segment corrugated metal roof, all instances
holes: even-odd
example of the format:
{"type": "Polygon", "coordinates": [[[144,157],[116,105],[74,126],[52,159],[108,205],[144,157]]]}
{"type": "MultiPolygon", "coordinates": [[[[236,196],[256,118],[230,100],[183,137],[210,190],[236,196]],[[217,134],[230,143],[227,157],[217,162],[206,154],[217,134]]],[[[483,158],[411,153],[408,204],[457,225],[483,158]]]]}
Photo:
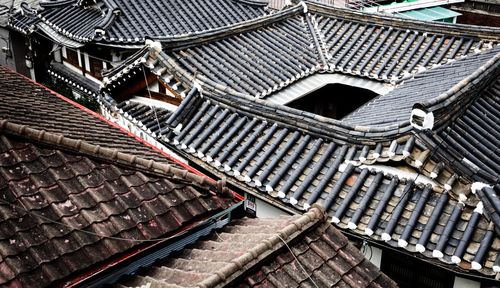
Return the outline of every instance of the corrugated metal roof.
{"type": "Polygon", "coordinates": [[[417,20],[431,21],[435,21],[440,20],[456,17],[462,15],[462,14],[456,12],[442,7],[437,7],[425,8],[421,9],[408,11],[399,13],[399,15],[417,20]]]}

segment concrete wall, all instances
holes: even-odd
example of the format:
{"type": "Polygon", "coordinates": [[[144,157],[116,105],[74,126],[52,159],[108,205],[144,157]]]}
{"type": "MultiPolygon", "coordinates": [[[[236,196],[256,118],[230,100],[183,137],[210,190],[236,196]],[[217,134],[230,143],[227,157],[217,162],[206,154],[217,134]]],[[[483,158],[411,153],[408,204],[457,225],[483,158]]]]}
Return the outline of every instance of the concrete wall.
{"type": "Polygon", "coordinates": [[[368,244],[363,248],[362,247],[361,251],[365,257],[366,258],[370,260],[370,262],[380,269],[381,265],[382,257],[382,250],[379,248],[372,246],[368,244]]]}
{"type": "Polygon", "coordinates": [[[286,212],[265,202],[264,201],[257,198],[255,203],[256,205],[256,216],[259,218],[276,218],[284,215],[288,215],[290,214],[286,212]]]}

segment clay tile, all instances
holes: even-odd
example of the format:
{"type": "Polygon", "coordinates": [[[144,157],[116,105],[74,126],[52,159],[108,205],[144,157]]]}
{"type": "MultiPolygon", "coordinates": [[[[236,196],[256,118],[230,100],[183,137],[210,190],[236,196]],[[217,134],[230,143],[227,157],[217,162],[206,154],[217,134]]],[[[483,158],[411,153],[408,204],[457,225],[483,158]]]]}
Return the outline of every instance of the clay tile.
{"type": "Polygon", "coordinates": [[[222,268],[217,272],[215,273],[223,280],[225,280],[230,276],[236,272],[240,269],[238,265],[232,262],[222,268]]]}
{"type": "Polygon", "coordinates": [[[38,135],[37,139],[38,141],[42,141],[46,132],[45,130],[41,130],[39,134],[38,135]]]}
{"type": "Polygon", "coordinates": [[[266,244],[262,242],[263,243],[260,243],[251,250],[252,255],[256,258],[261,255],[268,250],[268,248],[266,244]]]}
{"type": "Polygon", "coordinates": [[[8,120],[3,119],[5,120],[0,120],[0,129],[4,130],[8,122],[6,121],[8,120]]]}
{"type": "Polygon", "coordinates": [[[295,225],[291,224],[293,225],[289,225],[283,229],[281,231],[287,235],[287,238],[299,230],[295,227],[295,225]]]}

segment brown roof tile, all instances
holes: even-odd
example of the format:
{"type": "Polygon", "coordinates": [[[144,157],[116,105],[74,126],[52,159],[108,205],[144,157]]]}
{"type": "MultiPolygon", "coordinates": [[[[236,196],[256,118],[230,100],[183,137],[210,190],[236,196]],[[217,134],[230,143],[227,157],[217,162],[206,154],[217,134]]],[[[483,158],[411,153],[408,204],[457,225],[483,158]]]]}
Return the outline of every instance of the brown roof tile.
{"type": "Polygon", "coordinates": [[[216,195],[215,191],[228,191],[220,183],[165,163],[161,163],[138,157],[143,156],[153,159],[164,157],[91,114],[55,96],[49,91],[5,69],[0,67],[0,116],[10,120],[0,119],[0,286],[7,285],[30,287],[46,287],[88,272],[89,268],[96,269],[106,261],[113,261],[128,250],[143,244],[145,240],[153,240],[171,235],[186,226],[233,204],[233,200],[216,195]],[[16,93],[22,93],[23,101],[14,98],[16,93]],[[126,154],[122,151],[139,151],[134,155],[126,154]],[[100,133],[117,139],[100,138],[100,133]],[[67,113],[74,113],[72,117],[65,117],[67,113]]]}
{"type": "Polygon", "coordinates": [[[108,237],[119,237],[139,240],[154,239],[175,231],[196,218],[229,206],[233,202],[212,195],[208,189],[215,189],[215,185],[198,183],[160,173],[112,162],[103,158],[88,156],[58,147],[50,147],[42,141],[27,138],[20,131],[35,131],[28,128],[16,130],[20,126],[3,121],[0,127],[0,191],[2,196],[0,232],[1,284],[8,284],[17,279],[26,287],[43,287],[105,260],[111,255],[117,255],[141,243],[132,241],[119,241],[108,237]],[[45,155],[50,155],[52,162],[45,161],[45,155]],[[37,166],[36,173],[28,168],[37,166]],[[21,158],[21,154],[31,156],[21,158]]]}
{"type": "MultiPolygon", "coordinates": [[[[73,139],[82,140],[92,144],[114,149],[140,157],[161,162],[173,163],[166,154],[146,143],[142,140],[103,118],[103,117],[73,102],[41,85],[34,82],[4,67],[0,67],[0,118],[13,123],[24,125],[49,132],[60,134],[73,139]]],[[[18,150],[19,158],[29,161],[29,151],[18,150]]],[[[58,161],[47,155],[47,161],[58,161]]],[[[55,166],[59,162],[52,162],[55,166]]]]}
{"type": "Polygon", "coordinates": [[[198,241],[183,251],[173,254],[156,264],[157,266],[145,269],[136,276],[121,280],[117,287],[135,287],[149,284],[154,287],[216,287],[314,287],[311,279],[320,287],[396,287],[395,283],[384,275],[359,252],[341,233],[328,223],[322,211],[315,206],[303,216],[285,217],[274,219],[245,219],[234,220],[220,231],[198,241]]]}

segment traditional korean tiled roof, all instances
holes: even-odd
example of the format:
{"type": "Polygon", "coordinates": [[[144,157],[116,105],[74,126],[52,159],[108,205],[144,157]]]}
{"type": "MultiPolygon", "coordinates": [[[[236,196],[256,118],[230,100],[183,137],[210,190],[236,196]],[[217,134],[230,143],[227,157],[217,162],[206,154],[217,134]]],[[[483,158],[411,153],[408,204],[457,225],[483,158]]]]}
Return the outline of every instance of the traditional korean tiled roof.
{"type": "Polygon", "coordinates": [[[484,215],[481,200],[470,191],[470,182],[460,177],[447,162],[435,162],[428,151],[410,131],[399,134],[385,134],[379,131],[344,125],[340,122],[258,100],[239,97],[218,96],[204,90],[203,97],[198,93],[189,93],[179,108],[162,126],[163,140],[190,160],[217,175],[226,175],[241,189],[280,200],[285,205],[305,212],[314,202],[322,205],[333,221],[340,228],[409,252],[418,252],[429,261],[439,259],[457,271],[476,270],[486,275],[495,275],[492,268],[499,255],[498,237],[492,219],[484,215]],[[402,173],[400,169],[385,170],[374,164],[393,161],[400,166],[415,167],[421,175],[414,181],[418,173],[402,173]],[[474,214],[477,219],[473,222],[469,221],[474,214]]]}
{"type": "MultiPolygon", "coordinates": [[[[485,91],[498,75],[498,30],[456,25],[432,24],[334,9],[309,3],[289,8],[212,37],[163,45],[163,51],[143,60],[154,74],[194,86],[181,105],[161,126],[155,133],[159,139],[192,161],[216,175],[230,177],[239,188],[266,197],[274,198],[295,209],[305,211],[314,203],[320,203],[339,228],[420,256],[429,261],[459,271],[478,271],[483,275],[496,276],[500,249],[493,203],[470,187],[477,180],[455,164],[465,158],[459,151],[457,157],[440,158],[441,143],[425,141],[426,132],[439,137],[444,132],[458,128],[452,124],[457,109],[469,107],[470,101],[485,91]],[[268,102],[263,98],[310,74],[319,72],[334,73],[370,78],[395,85],[393,91],[368,103],[343,121],[334,120],[268,102]],[[434,113],[432,132],[421,122],[420,115],[411,115],[416,108],[434,113]],[[387,108],[387,102],[395,105],[396,111],[387,108]],[[425,126],[424,130],[415,129],[416,123],[425,126]]],[[[497,158],[495,146],[485,142],[486,154],[497,158]]],[[[487,118],[497,122],[494,107],[489,104],[487,118]]],[[[472,136],[459,140],[473,146],[472,136]]],[[[141,123],[152,122],[154,117],[142,117],[141,123]]],[[[130,103],[123,103],[119,109],[130,109],[130,103]]],[[[480,155],[488,168],[495,167],[480,155]]],[[[487,183],[494,186],[496,180],[487,183]]]]}
{"type": "Polygon", "coordinates": [[[255,219],[245,218],[232,221],[229,225],[176,254],[170,256],[154,266],[145,269],[138,275],[121,281],[117,287],[143,287],[148,284],[152,287],[302,287],[309,285],[320,287],[398,287],[395,283],[382,273],[372,264],[336,229],[327,222],[322,211],[315,207],[302,216],[286,217],[271,219],[255,219]]]}
{"type": "MultiPolygon", "coordinates": [[[[456,170],[460,170],[461,174],[475,181],[483,182],[494,185],[499,183],[500,168],[499,164],[498,125],[500,121],[500,52],[496,57],[495,65],[492,70],[493,75],[492,80],[476,79],[472,82],[474,86],[488,85],[486,89],[473,91],[469,94],[461,93],[462,99],[444,99],[448,102],[444,109],[448,112],[443,116],[444,112],[435,112],[435,117],[442,116],[444,124],[432,130],[424,130],[418,134],[427,147],[437,147],[435,157],[455,167],[456,170]]],[[[485,75],[487,71],[483,71],[481,75],[485,75]]]]}
{"type": "Polygon", "coordinates": [[[365,14],[354,11],[323,6],[319,4],[305,3],[259,18],[206,37],[163,43],[163,52],[151,63],[150,68],[160,75],[166,74],[184,83],[192,83],[195,79],[203,86],[236,95],[240,94],[255,97],[264,98],[300,79],[315,73],[336,73],[373,80],[383,83],[395,84],[414,75],[452,61],[491,49],[500,42],[500,31],[496,28],[480,28],[462,25],[449,25],[417,21],[388,16],[365,14]]]}
{"type": "Polygon", "coordinates": [[[459,60],[433,68],[417,75],[398,84],[395,89],[384,95],[380,95],[362,106],[341,120],[347,123],[372,127],[377,126],[386,126],[396,123],[409,123],[409,116],[413,108],[414,104],[431,100],[445,93],[467,77],[472,75],[483,67],[491,59],[500,54],[500,46],[486,52],[474,54],[459,60]]]}
{"type": "MultiPolygon", "coordinates": [[[[39,2],[39,0],[0,0],[0,26],[4,27],[7,26],[9,21],[9,17],[13,14],[17,13],[22,5],[26,5],[27,4],[31,6],[33,7],[37,7],[39,2]],[[26,3],[26,4],[22,4],[22,3],[26,3]]],[[[24,21],[29,21],[29,17],[25,18],[24,17],[24,21]]]]}
{"type": "MultiPolygon", "coordinates": [[[[227,0],[216,0],[202,1],[198,0],[180,1],[173,0],[165,1],[154,0],[144,1],[116,0],[100,0],[95,4],[73,0],[52,0],[40,4],[41,8],[36,14],[42,23],[51,27],[54,33],[61,34],[70,39],[83,43],[94,41],[105,43],[124,44],[128,45],[144,43],[146,38],[161,39],[166,41],[175,39],[179,37],[190,37],[208,32],[213,32],[236,23],[242,22],[268,14],[264,8],[268,4],[257,1],[227,0]]],[[[13,26],[16,27],[16,23],[12,22],[13,26]]]]}
{"type": "Polygon", "coordinates": [[[94,97],[95,100],[99,94],[100,90],[100,85],[86,77],[74,72],[65,66],[61,63],[56,62],[52,62],[48,71],[49,74],[55,78],[66,83],[82,93],[89,96],[94,97]]]}
{"type": "Polygon", "coordinates": [[[147,146],[140,140],[116,126],[112,126],[104,121],[102,117],[73,103],[52,91],[25,78],[3,67],[0,67],[0,118],[18,124],[25,125],[48,132],[60,134],[73,139],[86,141],[92,144],[117,150],[160,162],[172,162],[159,151],[147,146]]]}
{"type": "Polygon", "coordinates": [[[195,220],[231,205],[232,201],[212,194],[209,190],[216,191],[217,186],[213,181],[169,165],[147,160],[58,135],[1,120],[0,125],[0,191],[2,198],[0,207],[1,221],[0,245],[1,267],[0,285],[9,285],[29,287],[46,287],[75,273],[81,273],[88,268],[139,245],[145,240],[160,238],[176,231],[195,220]]]}

